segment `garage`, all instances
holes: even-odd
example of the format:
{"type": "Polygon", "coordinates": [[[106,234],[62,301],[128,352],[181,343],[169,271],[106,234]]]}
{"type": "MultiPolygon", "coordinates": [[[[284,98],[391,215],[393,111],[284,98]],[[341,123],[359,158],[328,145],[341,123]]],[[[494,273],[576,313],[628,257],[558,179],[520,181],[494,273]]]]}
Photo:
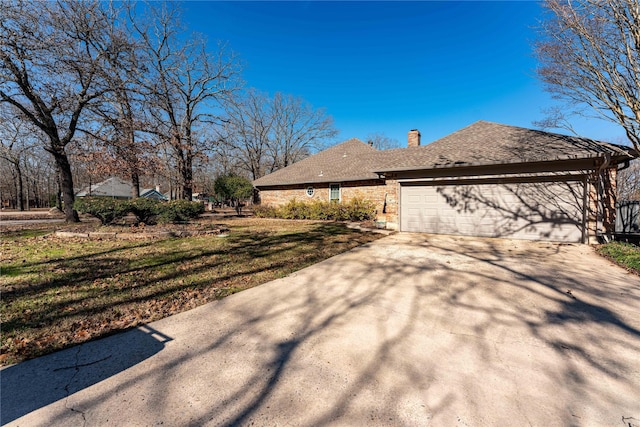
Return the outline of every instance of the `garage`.
{"type": "Polygon", "coordinates": [[[254,181],[260,200],[267,205],[281,206],[295,199],[330,199],[332,187],[340,189],[340,204],[365,198],[374,204],[377,224],[391,230],[445,234],[569,242],[595,243],[610,239],[615,230],[615,210],[616,170],[626,168],[639,154],[630,148],[589,139],[494,123],[481,120],[426,145],[421,145],[420,132],[415,129],[408,132],[407,147],[379,150],[360,140],[352,139],[336,145],[254,181]],[[310,187],[323,190],[309,192],[310,187]]]}
{"type": "Polygon", "coordinates": [[[580,177],[567,177],[560,181],[556,178],[538,179],[533,182],[531,178],[504,180],[490,179],[461,182],[455,180],[431,182],[412,182],[402,183],[400,189],[400,227],[401,231],[441,234],[457,234],[470,236],[493,237],[570,242],[583,242],[585,233],[585,180],[580,177]]]}

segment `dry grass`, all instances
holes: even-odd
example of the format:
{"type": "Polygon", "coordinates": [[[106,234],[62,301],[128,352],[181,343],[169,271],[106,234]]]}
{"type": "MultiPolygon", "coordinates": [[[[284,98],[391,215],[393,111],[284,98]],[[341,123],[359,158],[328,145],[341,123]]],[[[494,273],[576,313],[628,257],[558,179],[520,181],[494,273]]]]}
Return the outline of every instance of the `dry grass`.
{"type": "Polygon", "coordinates": [[[8,364],[35,357],[174,314],[289,274],[294,271],[378,238],[377,234],[354,231],[336,223],[251,219],[237,219],[215,222],[230,229],[228,237],[200,236],[176,239],[133,241],[107,240],[62,239],[49,234],[51,226],[38,230],[4,231],[0,246],[2,253],[2,268],[0,275],[2,334],[0,364],[8,364]]]}

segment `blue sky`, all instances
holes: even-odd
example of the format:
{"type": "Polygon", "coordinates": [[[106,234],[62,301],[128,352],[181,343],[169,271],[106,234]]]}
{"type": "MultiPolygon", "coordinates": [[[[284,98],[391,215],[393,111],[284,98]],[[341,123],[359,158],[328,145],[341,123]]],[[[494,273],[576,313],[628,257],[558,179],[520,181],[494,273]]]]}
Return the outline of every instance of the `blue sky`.
{"type": "MultiPolygon", "coordinates": [[[[543,118],[542,109],[555,103],[536,78],[531,45],[535,38],[535,28],[542,15],[540,4],[530,1],[468,2],[380,2],[350,1],[230,2],[192,1],[183,3],[184,21],[190,30],[206,34],[212,46],[217,39],[225,41],[244,63],[243,78],[247,85],[272,94],[277,91],[302,97],[316,108],[324,108],[333,118],[340,133],[336,141],[357,137],[364,140],[369,134],[382,133],[405,144],[407,131],[418,128],[425,144],[479,120],[487,120],[516,126],[533,127],[532,121],[543,118]]],[[[623,132],[608,122],[593,119],[573,122],[580,135],[612,142],[622,142],[623,132]]]]}

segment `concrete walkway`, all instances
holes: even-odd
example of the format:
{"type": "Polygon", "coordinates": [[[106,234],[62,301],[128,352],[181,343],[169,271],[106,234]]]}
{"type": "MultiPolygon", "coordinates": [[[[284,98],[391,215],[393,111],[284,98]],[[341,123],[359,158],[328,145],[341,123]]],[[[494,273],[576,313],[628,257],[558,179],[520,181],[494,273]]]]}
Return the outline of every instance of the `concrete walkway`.
{"type": "Polygon", "coordinates": [[[152,426],[220,425],[359,426],[640,426],[640,278],[595,255],[589,246],[407,234],[395,234],[308,268],[293,275],[131,331],[1,370],[2,423],[24,426],[152,426]]]}

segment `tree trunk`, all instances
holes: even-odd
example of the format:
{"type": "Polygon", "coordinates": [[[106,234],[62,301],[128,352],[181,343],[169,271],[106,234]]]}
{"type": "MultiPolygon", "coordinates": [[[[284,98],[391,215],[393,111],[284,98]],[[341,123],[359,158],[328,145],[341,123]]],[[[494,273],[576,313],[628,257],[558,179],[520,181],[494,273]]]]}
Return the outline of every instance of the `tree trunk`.
{"type": "Polygon", "coordinates": [[[186,168],[183,172],[183,180],[182,197],[186,200],[191,201],[193,195],[192,180],[192,172],[191,168],[186,168]]]}
{"type": "Polygon", "coordinates": [[[134,199],[140,197],[140,185],[139,174],[136,172],[132,172],[131,177],[132,189],[131,193],[131,197],[134,199]]]}
{"type": "Polygon", "coordinates": [[[75,196],[73,192],[73,181],[71,169],[66,153],[58,151],[53,153],[59,173],[59,177],[60,189],[62,194],[63,210],[65,214],[65,222],[79,222],[79,217],[73,206],[75,200],[75,196]]]}
{"type": "Polygon", "coordinates": [[[60,176],[59,172],[55,175],[57,176],[56,183],[56,208],[61,211],[62,211],[62,204],[61,191],[60,176]]]}
{"type": "Polygon", "coordinates": [[[24,211],[24,189],[23,184],[22,173],[21,169],[19,165],[15,165],[16,171],[16,190],[17,207],[19,211],[24,211]]]}
{"type": "Polygon", "coordinates": [[[27,177],[26,182],[26,210],[30,210],[31,209],[30,196],[30,189],[29,180],[27,177]]]}
{"type": "Polygon", "coordinates": [[[182,184],[182,193],[181,198],[191,201],[193,193],[193,180],[192,159],[189,153],[186,153],[183,158],[179,158],[178,166],[181,180],[182,184]]]}

